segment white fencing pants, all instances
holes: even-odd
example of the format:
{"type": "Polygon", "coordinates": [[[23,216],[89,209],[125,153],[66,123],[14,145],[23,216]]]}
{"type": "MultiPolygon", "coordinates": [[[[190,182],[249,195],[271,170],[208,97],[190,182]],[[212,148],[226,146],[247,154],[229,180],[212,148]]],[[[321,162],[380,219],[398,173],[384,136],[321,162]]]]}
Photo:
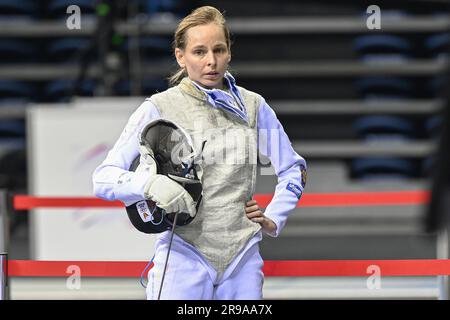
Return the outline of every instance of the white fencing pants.
{"type": "MultiPolygon", "coordinates": [[[[160,299],[181,300],[257,300],[262,299],[262,289],[264,278],[262,270],[263,261],[260,255],[258,242],[251,243],[233,261],[218,280],[217,273],[214,269],[196,249],[176,235],[174,236],[160,299]]],[[[168,238],[166,237],[157,241],[153,267],[149,271],[146,293],[149,300],[157,299],[169,243],[168,238]]]]}

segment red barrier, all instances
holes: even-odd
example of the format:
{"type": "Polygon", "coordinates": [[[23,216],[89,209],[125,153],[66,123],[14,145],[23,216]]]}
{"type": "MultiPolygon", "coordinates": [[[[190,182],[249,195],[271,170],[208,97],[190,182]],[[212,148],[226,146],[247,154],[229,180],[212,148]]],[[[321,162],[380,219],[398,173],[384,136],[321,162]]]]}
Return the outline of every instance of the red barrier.
{"type": "Polygon", "coordinates": [[[63,208],[86,207],[98,208],[101,207],[125,207],[120,201],[106,201],[98,198],[88,197],[37,197],[25,195],[16,195],[13,199],[13,205],[14,209],[19,210],[26,210],[40,208],[63,208]]]}
{"type": "MultiPolygon", "coordinates": [[[[346,207],[353,206],[380,206],[403,205],[419,205],[429,203],[430,195],[429,191],[420,191],[402,191],[380,192],[354,192],[332,193],[318,193],[304,194],[301,199],[297,204],[297,207],[333,207],[342,206],[346,207]]],[[[253,197],[262,207],[266,207],[272,199],[273,195],[266,195],[258,194],[253,197]]]]}
{"type": "MultiPolygon", "coordinates": [[[[318,261],[265,261],[263,270],[266,276],[366,276],[371,273],[368,267],[374,265],[380,268],[381,276],[425,276],[450,275],[450,260],[320,260],[318,261]]],[[[42,277],[65,277],[69,275],[68,267],[74,265],[80,268],[81,276],[90,277],[139,277],[147,262],[110,262],[88,261],[43,261],[13,260],[8,262],[9,276],[25,277],[29,276],[42,277]]],[[[297,207],[378,206],[409,205],[421,205],[429,202],[430,196],[429,191],[420,191],[365,192],[329,193],[317,193],[305,194],[297,204],[297,207]]],[[[36,197],[25,195],[16,195],[13,199],[13,205],[16,210],[25,210],[39,208],[63,208],[86,207],[90,208],[113,207],[124,207],[120,201],[105,201],[97,198],[87,197],[36,197]]],[[[258,194],[253,197],[263,208],[267,206],[273,198],[273,194],[258,194]]]]}
{"type": "MultiPolygon", "coordinates": [[[[368,267],[375,266],[380,269],[380,276],[427,276],[450,275],[450,260],[434,260],[424,259],[422,260],[317,260],[295,261],[265,261],[263,270],[265,277],[284,276],[308,277],[315,276],[367,276],[373,274],[373,270],[368,267]]],[[[13,277],[67,277],[72,274],[70,266],[76,266],[80,269],[80,277],[139,277],[147,264],[147,262],[105,261],[45,261],[11,260],[8,264],[8,276],[13,277]]]]}
{"type": "MultiPolygon", "coordinates": [[[[352,206],[381,206],[414,205],[420,205],[428,203],[430,196],[429,191],[420,191],[403,191],[381,192],[356,192],[334,193],[318,193],[304,194],[301,199],[297,204],[297,207],[316,207],[343,206],[347,207],[352,206]]],[[[38,208],[62,208],[85,207],[95,208],[106,207],[124,207],[120,201],[107,201],[96,198],[88,197],[37,197],[25,195],[16,195],[13,199],[13,205],[16,210],[26,210],[38,208]]],[[[273,198],[273,194],[255,194],[254,199],[258,201],[259,205],[265,209],[273,198]]]]}

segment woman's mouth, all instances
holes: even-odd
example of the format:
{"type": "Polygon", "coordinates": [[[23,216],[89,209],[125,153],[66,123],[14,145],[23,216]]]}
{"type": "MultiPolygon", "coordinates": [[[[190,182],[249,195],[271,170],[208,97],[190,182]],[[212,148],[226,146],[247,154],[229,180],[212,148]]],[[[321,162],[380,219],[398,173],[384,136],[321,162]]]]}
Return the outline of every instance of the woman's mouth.
{"type": "Polygon", "coordinates": [[[208,78],[209,78],[213,79],[219,77],[220,74],[217,72],[209,72],[204,75],[208,78]]]}

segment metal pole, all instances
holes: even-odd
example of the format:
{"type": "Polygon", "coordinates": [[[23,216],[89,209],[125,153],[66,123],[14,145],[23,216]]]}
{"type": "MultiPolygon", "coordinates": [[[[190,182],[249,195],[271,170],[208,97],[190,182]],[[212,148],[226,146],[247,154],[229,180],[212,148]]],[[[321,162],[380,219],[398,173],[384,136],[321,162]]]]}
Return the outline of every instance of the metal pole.
{"type": "Polygon", "coordinates": [[[9,298],[8,290],[7,275],[7,255],[9,244],[9,231],[8,196],[6,190],[0,190],[0,300],[5,300],[9,298]]]}
{"type": "MultiPolygon", "coordinates": [[[[448,259],[449,255],[449,241],[448,230],[447,225],[438,231],[437,236],[437,259],[448,259]]],[[[449,276],[438,276],[437,281],[438,279],[439,300],[449,300],[449,276]]]]}
{"type": "Polygon", "coordinates": [[[8,292],[7,288],[8,286],[7,279],[8,281],[7,271],[7,267],[8,263],[7,254],[5,253],[0,253],[0,301],[3,300],[7,300],[8,298],[8,292]]]}

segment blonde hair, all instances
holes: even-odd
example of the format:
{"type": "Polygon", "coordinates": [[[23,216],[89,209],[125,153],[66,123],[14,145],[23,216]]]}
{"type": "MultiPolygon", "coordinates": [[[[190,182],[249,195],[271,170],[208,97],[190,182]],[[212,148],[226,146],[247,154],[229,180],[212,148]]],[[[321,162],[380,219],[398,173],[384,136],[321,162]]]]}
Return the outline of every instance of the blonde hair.
{"type": "MultiPolygon", "coordinates": [[[[190,28],[201,25],[205,25],[211,23],[215,23],[223,29],[228,50],[230,51],[231,44],[230,33],[223,15],[219,10],[211,6],[203,6],[194,10],[187,16],[181,20],[174,34],[174,40],[172,45],[174,52],[176,48],[184,50],[187,44],[187,32],[190,28]]],[[[187,75],[185,68],[181,68],[168,78],[170,87],[176,85],[187,75]]]]}

